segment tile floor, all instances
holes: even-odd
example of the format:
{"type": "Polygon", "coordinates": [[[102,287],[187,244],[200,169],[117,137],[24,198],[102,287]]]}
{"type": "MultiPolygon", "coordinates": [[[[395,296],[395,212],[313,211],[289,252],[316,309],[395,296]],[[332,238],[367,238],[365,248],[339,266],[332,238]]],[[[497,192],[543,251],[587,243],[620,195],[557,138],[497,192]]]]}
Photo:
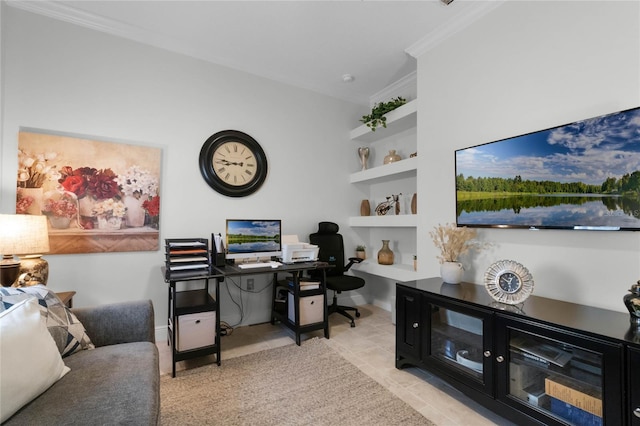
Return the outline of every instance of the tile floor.
{"type": "MultiPolygon", "coordinates": [[[[401,370],[395,369],[395,327],[391,321],[391,313],[372,305],[359,306],[361,317],[357,319],[355,328],[351,328],[347,319],[337,314],[330,315],[330,339],[326,341],[347,359],[389,390],[439,426],[468,425],[480,426],[487,425],[514,425],[480,406],[436,377],[416,368],[406,368],[401,370]]],[[[253,326],[237,327],[230,335],[222,337],[222,364],[226,359],[276,347],[295,343],[295,336],[289,329],[281,325],[261,324],[253,326]]],[[[159,342],[160,356],[160,369],[162,374],[171,374],[171,352],[166,342],[159,342]]],[[[214,357],[204,357],[197,359],[178,362],[176,367],[178,372],[182,370],[213,362],[214,357]]],[[[322,331],[302,335],[303,340],[314,337],[323,337],[322,331]]]]}

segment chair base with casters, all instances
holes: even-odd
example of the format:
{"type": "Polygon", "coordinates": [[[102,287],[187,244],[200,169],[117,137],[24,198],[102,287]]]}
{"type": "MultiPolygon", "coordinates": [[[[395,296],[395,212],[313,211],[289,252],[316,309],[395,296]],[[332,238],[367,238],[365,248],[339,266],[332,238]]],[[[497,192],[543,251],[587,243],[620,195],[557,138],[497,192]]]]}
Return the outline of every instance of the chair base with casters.
{"type": "Polygon", "coordinates": [[[333,301],[331,305],[328,305],[328,315],[334,313],[338,313],[349,319],[351,322],[351,327],[355,327],[355,320],[351,314],[347,311],[355,311],[355,317],[359,318],[361,315],[357,308],[355,307],[340,305],[337,304],[337,294],[340,292],[334,291],[333,297],[333,301]]]}
{"type": "Polygon", "coordinates": [[[356,258],[349,258],[348,262],[345,266],[344,257],[344,245],[342,236],[338,232],[339,228],[337,224],[330,222],[320,222],[318,232],[311,234],[309,238],[311,243],[319,247],[318,257],[320,261],[327,262],[334,267],[326,270],[326,288],[334,292],[333,303],[327,307],[329,314],[334,313],[338,313],[348,318],[351,322],[351,327],[355,327],[355,321],[352,315],[347,311],[354,311],[356,318],[361,316],[356,307],[342,306],[337,304],[337,295],[345,291],[350,291],[358,289],[365,285],[365,279],[358,277],[344,274],[353,264],[362,262],[362,259],[356,258]]]}

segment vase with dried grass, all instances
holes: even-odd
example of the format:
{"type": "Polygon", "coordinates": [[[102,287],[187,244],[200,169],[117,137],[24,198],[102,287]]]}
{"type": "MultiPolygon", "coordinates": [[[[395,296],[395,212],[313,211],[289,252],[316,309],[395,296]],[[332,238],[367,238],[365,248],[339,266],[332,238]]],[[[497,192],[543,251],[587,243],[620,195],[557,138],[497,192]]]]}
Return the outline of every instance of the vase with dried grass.
{"type": "Polygon", "coordinates": [[[438,225],[429,233],[435,245],[440,251],[440,255],[437,257],[441,264],[441,276],[444,282],[452,284],[457,284],[461,282],[464,275],[464,267],[458,258],[472,249],[478,249],[483,247],[482,243],[476,240],[477,230],[465,227],[458,227],[454,224],[449,223],[444,225],[438,225]]]}

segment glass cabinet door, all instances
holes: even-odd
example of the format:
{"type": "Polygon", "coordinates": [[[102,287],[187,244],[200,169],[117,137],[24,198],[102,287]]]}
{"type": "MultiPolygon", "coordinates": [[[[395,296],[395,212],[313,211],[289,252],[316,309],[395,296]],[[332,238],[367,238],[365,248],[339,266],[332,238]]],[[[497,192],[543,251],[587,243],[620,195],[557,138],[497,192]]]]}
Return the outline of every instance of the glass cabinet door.
{"type": "Polygon", "coordinates": [[[487,381],[491,382],[491,344],[489,338],[484,334],[488,316],[482,311],[471,310],[446,303],[439,303],[430,301],[430,329],[428,345],[429,362],[436,367],[445,370],[450,374],[458,375],[468,385],[490,393],[487,381]]]}
{"type": "Polygon", "coordinates": [[[498,355],[500,366],[498,370],[498,396],[512,405],[516,404],[535,414],[535,417],[549,419],[548,424],[589,425],[620,424],[621,390],[621,370],[622,360],[620,346],[612,343],[588,339],[580,336],[562,335],[546,330],[527,330],[509,325],[503,334],[499,327],[496,334],[503,335],[506,345],[506,356],[498,355]],[[603,377],[607,377],[606,384],[603,377]]]}

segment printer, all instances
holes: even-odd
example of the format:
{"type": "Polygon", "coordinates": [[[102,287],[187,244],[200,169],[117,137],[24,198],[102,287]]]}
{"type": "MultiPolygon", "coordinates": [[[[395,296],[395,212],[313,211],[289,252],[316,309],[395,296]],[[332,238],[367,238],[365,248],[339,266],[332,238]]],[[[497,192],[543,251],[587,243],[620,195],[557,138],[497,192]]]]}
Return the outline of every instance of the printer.
{"type": "Polygon", "coordinates": [[[317,245],[301,242],[298,239],[297,235],[283,235],[282,240],[282,263],[290,263],[314,261],[318,259],[318,255],[319,249],[317,245]]]}

